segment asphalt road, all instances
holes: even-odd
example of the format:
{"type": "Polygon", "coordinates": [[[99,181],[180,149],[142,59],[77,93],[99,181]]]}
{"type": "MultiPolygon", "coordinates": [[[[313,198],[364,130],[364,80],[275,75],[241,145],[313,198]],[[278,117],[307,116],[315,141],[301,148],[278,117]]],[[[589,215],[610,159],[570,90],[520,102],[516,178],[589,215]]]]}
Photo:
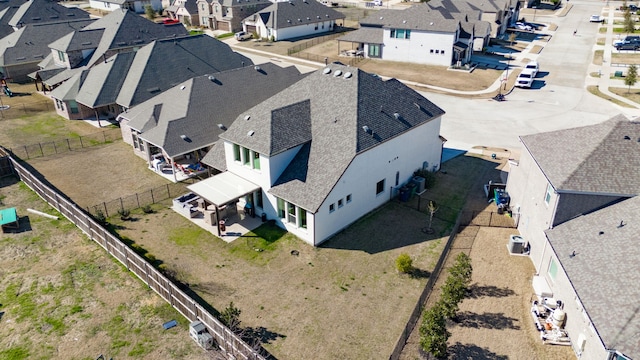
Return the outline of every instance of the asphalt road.
{"type": "Polygon", "coordinates": [[[503,103],[490,100],[464,99],[453,96],[423,92],[422,94],[447,112],[442,121],[441,134],[449,140],[444,147],[467,150],[475,146],[490,146],[510,149],[518,152],[521,146],[517,136],[599,123],[622,112],[630,118],[640,115],[638,109],[623,108],[587,92],[585,82],[588,72],[588,66],[593,57],[593,49],[599,25],[587,22],[592,14],[600,14],[605,1],[581,1],[571,0],[573,6],[566,17],[536,16],[536,22],[550,22],[558,25],[557,31],[537,58],[542,69],[532,89],[514,89],[503,103]],[[574,30],[578,30],[576,36],[572,35],[574,30]]]}

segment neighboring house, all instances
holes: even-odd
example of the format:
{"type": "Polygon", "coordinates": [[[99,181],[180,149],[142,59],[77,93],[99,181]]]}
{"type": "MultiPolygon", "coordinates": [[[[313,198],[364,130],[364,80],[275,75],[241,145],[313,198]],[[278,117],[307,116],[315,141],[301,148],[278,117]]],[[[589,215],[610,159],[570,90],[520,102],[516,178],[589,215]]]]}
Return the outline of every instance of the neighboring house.
{"type": "Polygon", "coordinates": [[[334,31],[340,20],[344,21],[345,15],[315,0],[292,0],[286,1],[276,2],[252,15],[243,20],[243,30],[249,32],[255,32],[259,38],[267,38],[276,41],[321,34],[334,31]]]}
{"type": "Polygon", "coordinates": [[[0,1],[0,39],[14,32],[15,30],[9,23],[17,11],[27,0],[10,0],[6,1],[0,1]]]}
{"type": "Polygon", "coordinates": [[[256,215],[264,216],[312,245],[317,246],[364,215],[387,202],[398,193],[398,189],[411,179],[416,170],[426,168],[430,170],[439,170],[443,143],[440,137],[440,122],[444,111],[416,92],[395,79],[386,81],[357,69],[335,63],[313,73],[279,93],[238,116],[228,130],[220,134],[221,140],[205,158],[208,164],[227,171],[187,187],[208,203],[219,207],[238,200],[250,204],[256,215]],[[226,184],[230,182],[244,185],[236,191],[232,189],[224,197],[228,203],[216,203],[217,196],[210,190],[218,188],[218,182],[226,184]]]}
{"type": "Polygon", "coordinates": [[[179,21],[187,26],[200,26],[200,18],[198,13],[197,0],[175,0],[172,5],[165,9],[167,13],[170,18],[175,19],[179,21]]]}
{"type": "Polygon", "coordinates": [[[464,1],[442,0],[433,0],[428,3],[431,7],[441,7],[452,13],[465,13],[469,14],[472,11],[479,11],[481,15],[479,20],[486,21],[490,26],[490,37],[495,38],[503,34],[511,24],[516,22],[519,15],[520,3],[518,0],[493,0],[489,1],[483,0],[468,0],[464,1]]]}
{"type": "Polygon", "coordinates": [[[46,0],[30,0],[24,2],[15,12],[12,18],[8,21],[8,25],[12,26],[16,30],[24,26],[31,24],[41,24],[54,22],[73,21],[90,18],[90,14],[82,9],[75,7],[66,7],[54,1],[46,0]]]}
{"type": "Polygon", "coordinates": [[[163,9],[162,0],[89,0],[89,4],[91,8],[95,9],[108,11],[112,11],[120,9],[125,9],[133,11],[139,14],[144,13],[146,6],[151,6],[153,10],[158,11],[163,9]]]}
{"type": "Polygon", "coordinates": [[[518,221],[518,229],[530,248],[530,257],[539,276],[538,283],[550,289],[553,297],[564,302],[564,310],[567,314],[566,327],[574,349],[581,359],[611,359],[608,354],[617,351],[633,358],[640,358],[638,304],[638,274],[636,241],[640,232],[637,196],[640,192],[640,123],[627,120],[624,116],[619,115],[600,124],[520,137],[524,148],[520,161],[512,164],[506,189],[511,198],[511,208],[518,221]]]}
{"type": "Polygon", "coordinates": [[[186,36],[189,32],[181,25],[165,25],[155,23],[140,16],[129,10],[121,9],[110,13],[82,29],[70,33],[49,44],[51,54],[39,65],[42,69],[32,75],[36,82],[36,87],[40,83],[49,90],[58,85],[80,71],[95,65],[118,53],[133,51],[155,40],[186,36]]]}
{"type": "MultiPolygon", "coordinates": [[[[363,56],[369,58],[378,58],[384,60],[415,63],[420,64],[445,66],[467,64],[471,58],[475,36],[475,24],[482,22],[465,15],[462,20],[459,15],[450,13],[444,8],[433,8],[427,3],[422,3],[403,10],[392,10],[388,9],[380,10],[360,21],[361,28],[338,39],[338,41],[352,43],[352,49],[356,50],[363,56]]],[[[474,15],[479,18],[479,11],[474,15]]]]}
{"type": "Polygon", "coordinates": [[[250,59],[231,50],[228,45],[207,35],[197,35],[171,39],[156,40],[142,47],[135,52],[120,53],[93,67],[87,72],[83,71],[75,75],[50,93],[55,103],[58,114],[69,119],[106,118],[114,118],[121,112],[133,106],[141,103],[180,83],[197,76],[213,74],[254,64],[250,59]]]}
{"type": "Polygon", "coordinates": [[[92,23],[95,20],[89,19],[45,23],[39,24],[31,24],[23,26],[12,34],[0,39],[0,71],[9,81],[16,82],[27,82],[31,80],[28,75],[33,72],[40,70],[38,64],[50,54],[52,50],[47,46],[52,42],[75,30],[78,30],[92,23]]]}
{"type": "Polygon", "coordinates": [[[200,160],[218,140],[218,136],[227,129],[240,114],[305,77],[294,66],[284,68],[271,63],[256,65],[192,78],[120,114],[118,118],[122,132],[123,140],[134,147],[134,153],[146,160],[150,168],[161,172],[159,164],[164,165],[174,182],[179,180],[175,164],[183,162],[194,163],[200,160]]]}
{"type": "MultiPolygon", "coordinates": [[[[242,21],[249,16],[254,14],[272,4],[270,0],[244,0],[240,1],[236,0],[197,0],[198,12],[200,19],[200,24],[205,27],[215,30],[221,30],[231,32],[237,32],[243,30],[242,21]]],[[[249,32],[255,32],[255,27],[246,29],[249,32]]]]}

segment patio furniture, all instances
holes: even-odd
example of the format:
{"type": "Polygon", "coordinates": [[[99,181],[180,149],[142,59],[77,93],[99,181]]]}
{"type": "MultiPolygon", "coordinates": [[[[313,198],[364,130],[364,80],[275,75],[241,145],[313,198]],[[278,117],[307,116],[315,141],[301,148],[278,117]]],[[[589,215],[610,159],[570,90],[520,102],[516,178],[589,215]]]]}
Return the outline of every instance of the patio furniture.
{"type": "Polygon", "coordinates": [[[9,228],[18,229],[19,227],[19,219],[17,215],[17,211],[16,208],[8,208],[0,210],[0,227],[4,230],[5,228],[9,228]]]}

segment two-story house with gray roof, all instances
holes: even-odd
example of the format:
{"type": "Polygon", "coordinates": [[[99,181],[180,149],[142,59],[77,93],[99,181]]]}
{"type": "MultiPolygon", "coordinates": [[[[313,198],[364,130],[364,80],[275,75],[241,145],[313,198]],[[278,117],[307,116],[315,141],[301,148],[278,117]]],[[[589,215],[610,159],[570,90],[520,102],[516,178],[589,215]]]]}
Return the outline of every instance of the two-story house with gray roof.
{"type": "MultiPolygon", "coordinates": [[[[249,16],[254,14],[272,4],[272,2],[268,0],[197,0],[198,12],[200,19],[200,24],[205,27],[215,30],[221,30],[231,32],[237,32],[243,30],[242,21],[249,16]]],[[[251,33],[256,31],[255,27],[250,27],[246,30],[251,33]]]]}
{"type": "Polygon", "coordinates": [[[334,31],[339,21],[344,21],[345,15],[314,0],[290,0],[286,1],[276,2],[252,15],[243,20],[243,30],[249,32],[255,32],[259,38],[273,39],[275,41],[322,34],[334,31]]]}
{"type": "Polygon", "coordinates": [[[200,26],[200,18],[198,14],[198,8],[195,0],[174,0],[171,6],[170,6],[165,9],[170,18],[175,19],[187,26],[200,26]]]}
{"type": "Polygon", "coordinates": [[[232,50],[227,44],[207,35],[197,35],[171,39],[156,40],[133,52],[119,53],[89,69],[76,74],[49,94],[55,102],[58,114],[69,119],[96,119],[115,118],[119,113],[145,101],[193,77],[239,68],[254,64],[250,59],[232,50]]]}
{"type": "Polygon", "coordinates": [[[220,159],[209,162],[210,165],[222,164],[220,170],[225,172],[189,186],[190,190],[218,207],[226,204],[216,203],[218,183],[235,182],[245,184],[237,193],[233,189],[223,198],[235,201],[234,197],[251,204],[256,214],[274,220],[277,224],[312,245],[317,246],[344,228],[397,195],[398,189],[411,179],[415,171],[426,166],[431,170],[439,169],[443,143],[440,137],[440,123],[444,111],[421,95],[395,79],[385,80],[360,70],[335,63],[315,72],[259,104],[241,113],[227,130],[219,135],[221,141],[212,149],[220,159]]]}
{"type": "Polygon", "coordinates": [[[161,0],[89,0],[89,4],[91,8],[100,10],[109,11],[113,11],[123,9],[132,11],[139,14],[144,13],[146,6],[151,6],[154,11],[159,11],[163,9],[163,5],[161,0]]]}
{"type": "Polygon", "coordinates": [[[31,81],[29,75],[39,69],[38,64],[50,55],[51,51],[48,44],[76,30],[78,30],[92,23],[95,20],[86,18],[78,20],[25,25],[16,31],[0,40],[0,71],[8,81],[20,83],[31,81]]]}
{"type": "Polygon", "coordinates": [[[223,133],[241,113],[283,90],[304,77],[294,66],[283,68],[272,63],[265,63],[258,66],[251,66],[195,77],[180,84],[120,114],[118,118],[122,132],[122,139],[133,146],[134,153],[147,161],[150,169],[154,170],[175,182],[186,179],[192,173],[184,170],[190,165],[199,162],[217,141],[219,134],[223,133]],[[167,170],[163,174],[161,165],[167,170]]]}
{"type": "Polygon", "coordinates": [[[29,24],[41,24],[53,22],[72,21],[89,18],[90,14],[82,9],[75,7],[66,7],[54,1],[46,0],[31,0],[23,2],[15,12],[13,16],[7,23],[16,30],[29,24]]]}
{"type": "Polygon", "coordinates": [[[187,29],[180,24],[169,25],[157,24],[142,17],[129,10],[122,9],[112,12],[81,29],[70,33],[49,44],[52,53],[38,65],[42,68],[31,75],[36,81],[36,87],[40,82],[44,89],[50,90],[75,74],[105,60],[114,55],[120,53],[137,50],[142,46],[159,39],[174,38],[188,35],[187,29]]]}
{"type": "Polygon", "coordinates": [[[470,15],[453,14],[441,7],[432,8],[428,3],[421,3],[406,9],[400,10],[382,9],[360,21],[360,28],[338,39],[339,43],[351,43],[351,50],[356,50],[364,57],[386,60],[431,65],[449,66],[453,64],[467,64],[471,58],[476,31],[488,31],[488,26],[484,26],[484,22],[479,20],[480,12],[470,15]],[[475,19],[470,16],[476,15],[475,19]]]}
{"type": "Polygon", "coordinates": [[[511,198],[510,206],[518,223],[518,229],[530,248],[529,255],[537,271],[533,284],[536,294],[552,297],[563,302],[566,315],[566,327],[574,349],[581,359],[615,359],[638,358],[640,354],[638,304],[640,297],[637,285],[640,268],[637,264],[636,240],[640,234],[637,196],[640,192],[640,123],[630,121],[621,114],[599,124],[520,137],[523,147],[521,159],[511,165],[506,189],[511,198]],[[629,357],[615,357],[617,351],[629,357]]]}
{"type": "Polygon", "coordinates": [[[112,12],[79,30],[71,32],[49,44],[51,54],[38,65],[42,68],[32,75],[37,84],[42,83],[44,88],[50,90],[75,74],[105,60],[118,53],[133,51],[153,41],[160,39],[182,37],[188,35],[187,30],[180,24],[167,25],[155,23],[128,10],[122,9],[112,12]]]}

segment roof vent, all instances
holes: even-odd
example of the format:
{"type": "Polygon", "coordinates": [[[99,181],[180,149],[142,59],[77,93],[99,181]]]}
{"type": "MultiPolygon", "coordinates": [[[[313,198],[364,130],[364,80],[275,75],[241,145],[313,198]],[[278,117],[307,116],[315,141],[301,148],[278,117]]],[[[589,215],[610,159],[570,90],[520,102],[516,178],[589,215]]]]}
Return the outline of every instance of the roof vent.
{"type": "Polygon", "coordinates": [[[249,121],[251,116],[250,115],[246,115],[244,118],[244,120],[248,121],[248,119],[249,121]]]}
{"type": "Polygon", "coordinates": [[[193,141],[188,137],[189,136],[182,134],[184,135],[180,135],[180,138],[185,141],[190,143],[191,142],[193,141]]]}
{"type": "Polygon", "coordinates": [[[217,125],[221,130],[226,131],[226,129],[227,129],[225,125],[221,123],[217,124],[217,125]]]}
{"type": "Polygon", "coordinates": [[[352,77],[352,73],[350,72],[345,72],[344,77],[346,79],[348,79],[352,77]]]}
{"type": "Polygon", "coordinates": [[[299,22],[303,22],[302,21],[299,17],[298,20],[299,22]]]}
{"type": "Polygon", "coordinates": [[[334,74],[334,77],[337,77],[342,75],[342,71],[340,70],[336,70],[334,74]]]}
{"type": "Polygon", "coordinates": [[[379,20],[383,20],[383,19],[382,15],[379,19],[379,20]]]}
{"type": "Polygon", "coordinates": [[[626,224],[627,223],[624,223],[623,219],[617,227],[620,228],[624,227],[626,224]]]}
{"type": "Polygon", "coordinates": [[[289,23],[291,23],[291,20],[289,19],[286,21],[289,23]]]}
{"type": "Polygon", "coordinates": [[[366,125],[361,128],[363,129],[365,133],[369,134],[371,131],[371,129],[367,126],[366,125]]]}
{"type": "Polygon", "coordinates": [[[251,131],[248,131],[247,136],[253,136],[255,132],[253,130],[249,130],[251,131]]]}
{"type": "Polygon", "coordinates": [[[405,24],[406,24],[406,20],[403,20],[402,23],[405,24]]]}
{"type": "Polygon", "coordinates": [[[182,85],[180,88],[181,90],[185,90],[186,86],[182,85]]]}
{"type": "Polygon", "coordinates": [[[331,68],[327,67],[323,70],[323,74],[330,74],[331,72],[331,68]]]}
{"type": "Polygon", "coordinates": [[[209,75],[208,78],[210,81],[214,81],[216,80],[215,76],[211,75],[209,75]]]}
{"type": "Polygon", "coordinates": [[[429,25],[433,26],[435,24],[432,22],[431,21],[429,25]]]}
{"type": "Polygon", "coordinates": [[[321,16],[317,15],[317,19],[320,19],[320,17],[321,16]]]}
{"type": "Polygon", "coordinates": [[[261,70],[260,66],[257,66],[257,64],[254,68],[254,70],[258,71],[262,71],[261,70]]]}
{"type": "Polygon", "coordinates": [[[416,102],[412,103],[419,109],[422,110],[422,106],[416,102]]]}
{"type": "Polygon", "coordinates": [[[305,19],[310,20],[310,17],[308,17],[305,19]]]}
{"type": "Polygon", "coordinates": [[[630,137],[626,135],[624,136],[624,140],[630,140],[630,137]]]}
{"type": "Polygon", "coordinates": [[[396,112],[396,113],[393,114],[393,115],[396,119],[400,119],[400,114],[396,112]]]}

